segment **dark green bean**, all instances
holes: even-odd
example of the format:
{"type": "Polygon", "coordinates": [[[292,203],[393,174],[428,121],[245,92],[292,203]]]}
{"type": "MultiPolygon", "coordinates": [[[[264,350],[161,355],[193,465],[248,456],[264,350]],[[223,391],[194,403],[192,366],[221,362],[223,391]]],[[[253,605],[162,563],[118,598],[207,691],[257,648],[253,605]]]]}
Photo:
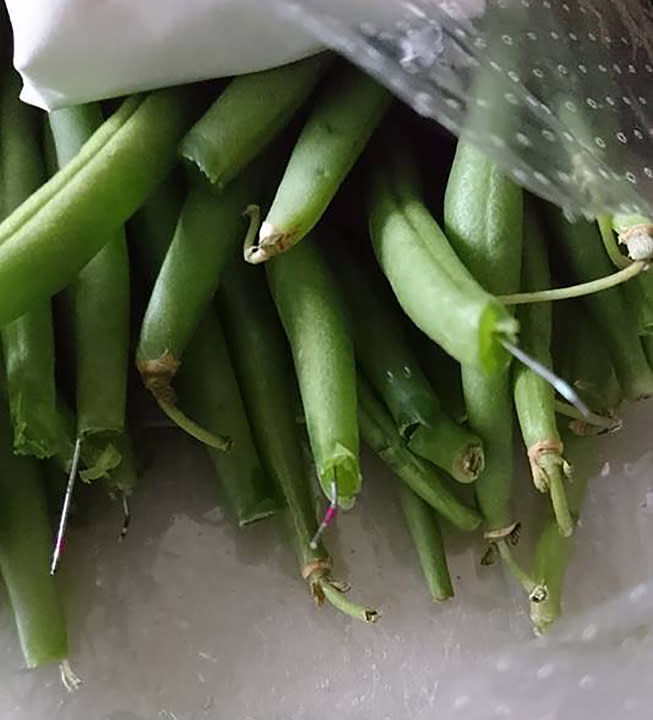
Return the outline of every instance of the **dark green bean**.
{"type": "Polygon", "coordinates": [[[354,353],[346,322],[345,312],[335,287],[335,281],[315,242],[306,242],[267,264],[267,276],[273,298],[290,344],[302,399],[312,451],[320,483],[328,498],[333,495],[332,484],[336,483],[338,504],[346,510],[352,506],[361,486],[358,428],[356,416],[356,387],[354,353]]]}
{"type": "Polygon", "coordinates": [[[503,370],[509,364],[509,355],[500,342],[501,337],[515,340],[517,324],[504,307],[478,285],[453,253],[446,238],[417,196],[408,196],[405,168],[408,160],[392,156],[393,162],[377,168],[372,178],[370,233],[377,258],[405,312],[421,330],[461,363],[475,366],[490,374],[503,370]],[[413,219],[418,209],[420,216],[419,227],[413,219]]]}
{"type": "Polygon", "coordinates": [[[193,89],[185,87],[156,91],[143,98],[138,97],[127,100],[116,113],[101,126],[77,156],[19,207],[0,226],[0,326],[24,314],[33,302],[53,294],[64,287],[110,238],[108,232],[120,226],[142,203],[150,191],[169,171],[174,161],[178,141],[194,115],[193,89]]]}
{"type": "MultiPolygon", "coordinates": [[[[129,332],[129,263],[124,232],[121,227],[105,234],[110,236],[98,253],[79,273],[72,287],[75,324],[77,431],[82,439],[89,434],[110,432],[118,433],[124,430],[125,417],[129,332]]],[[[50,112],[50,120],[59,166],[64,167],[74,159],[102,122],[99,105],[94,103],[50,112]]]]}
{"type": "Polygon", "coordinates": [[[204,426],[212,431],[228,426],[234,445],[229,453],[220,452],[211,447],[207,448],[230,505],[240,526],[268,517],[280,509],[281,504],[273,486],[260,462],[244,407],[240,391],[228,353],[222,328],[213,309],[209,308],[195,332],[185,355],[185,361],[178,379],[180,397],[204,426]]]}
{"type": "Polygon", "coordinates": [[[377,615],[373,610],[342,602],[343,598],[331,575],[331,561],[321,541],[313,548],[310,543],[317,530],[313,495],[302,454],[302,433],[296,419],[294,399],[298,393],[289,348],[266,286],[263,270],[246,265],[239,258],[229,266],[217,296],[225,326],[228,342],[259,454],[267,472],[281,489],[286,500],[291,528],[300,564],[301,575],[318,601],[326,599],[342,611],[369,622],[374,621],[377,615]]]}
{"type": "Polygon", "coordinates": [[[416,329],[413,339],[413,344],[419,360],[421,368],[435,392],[445,413],[459,424],[467,421],[467,413],[462,385],[461,365],[445,352],[428,337],[416,329]]]}
{"type": "Polygon", "coordinates": [[[150,292],[155,282],[170,246],[183,205],[183,178],[176,172],[172,172],[154,191],[130,221],[128,228],[129,237],[133,238],[130,249],[134,251],[138,267],[145,279],[150,292]]]}
{"type": "MultiPolygon", "coordinates": [[[[584,305],[598,327],[608,348],[621,386],[626,398],[633,400],[653,394],[653,373],[647,363],[638,335],[634,319],[629,312],[621,288],[615,287],[583,298],[584,305]]],[[[576,282],[585,282],[610,274],[612,267],[603,247],[596,225],[583,221],[569,223],[557,208],[546,206],[546,218],[552,231],[552,237],[560,254],[564,259],[576,282]]]]}
{"type": "Polygon", "coordinates": [[[461,530],[471,531],[476,529],[481,521],[480,515],[473,509],[465,505],[450,491],[440,473],[434,466],[413,454],[405,445],[386,409],[376,397],[366,381],[359,374],[358,379],[358,411],[361,434],[365,441],[403,482],[440,514],[461,530]]]}
{"type": "Polygon", "coordinates": [[[199,168],[211,183],[223,188],[246,167],[253,158],[277,135],[285,128],[291,118],[308,97],[330,64],[330,56],[323,53],[287,65],[244,75],[234,78],[209,109],[188,132],[180,144],[180,154],[199,168]]]}
{"type": "Polygon", "coordinates": [[[407,341],[401,319],[390,291],[373,273],[364,271],[347,253],[337,253],[335,265],[340,287],[343,291],[352,328],[357,359],[364,374],[390,411],[401,434],[414,452],[441,467],[460,482],[472,482],[483,468],[483,452],[479,439],[454,422],[441,411],[439,401],[423,373],[407,341]]]}
{"type": "Polygon", "coordinates": [[[400,498],[403,511],[415,546],[431,597],[436,601],[446,600],[454,596],[453,588],[447,562],[443,540],[436,515],[431,507],[418,495],[406,485],[402,483],[399,488],[400,498]]]}
{"type": "MultiPolygon", "coordinates": [[[[573,532],[573,524],[568,507],[564,479],[570,476],[571,468],[563,457],[563,447],[557,427],[555,404],[555,390],[546,380],[522,364],[514,366],[514,399],[522,434],[526,446],[534,484],[539,491],[549,493],[560,532],[567,537],[573,532]]],[[[521,304],[517,310],[520,322],[522,348],[533,358],[546,367],[553,367],[550,350],[552,326],[551,303],[521,304]]],[[[545,242],[534,214],[529,214],[524,225],[524,249],[522,275],[522,289],[527,292],[545,289],[550,286],[550,274],[545,242]]]]}
{"type": "Polygon", "coordinates": [[[18,630],[23,656],[28,667],[35,667],[51,661],[64,661],[68,653],[68,647],[64,615],[54,578],[49,573],[49,566],[52,537],[38,464],[34,459],[14,455],[11,446],[11,432],[6,411],[3,406],[0,410],[0,461],[2,468],[0,475],[0,569],[7,587],[18,630]]]}
{"type": "Polygon", "coordinates": [[[297,141],[271,207],[261,227],[256,251],[248,258],[249,262],[261,262],[287,250],[298,242],[315,226],[359,156],[390,104],[392,97],[388,91],[369,76],[353,66],[349,66],[335,72],[317,102],[297,141]]]}
{"type": "MultiPolygon", "coordinates": [[[[14,431],[14,446],[17,453],[32,454],[40,458],[52,456],[56,450],[56,404],[54,338],[50,300],[43,299],[31,304],[28,312],[4,326],[2,332],[9,403],[14,431]]],[[[44,180],[44,170],[39,145],[41,123],[38,113],[18,99],[20,85],[18,76],[11,70],[3,79],[0,113],[1,160],[0,165],[0,216],[6,217],[38,188],[44,180]]]]}
{"type": "MultiPolygon", "coordinates": [[[[567,379],[591,410],[608,418],[613,417],[622,400],[622,393],[611,358],[593,322],[579,301],[569,301],[562,303],[554,303],[552,351],[555,369],[559,376],[567,379]]],[[[577,434],[584,434],[600,432],[601,428],[588,423],[587,420],[572,413],[573,419],[568,426],[577,434]]],[[[560,413],[560,402],[557,407],[560,413]]]]}
{"type": "MultiPolygon", "coordinates": [[[[476,280],[490,293],[497,294],[517,291],[520,283],[522,240],[522,191],[509,179],[481,152],[464,141],[459,141],[445,194],[445,230],[453,248],[476,280]]],[[[512,412],[511,389],[508,366],[490,376],[470,364],[462,364],[462,382],[470,427],[480,436],[484,444],[486,459],[485,467],[475,486],[476,497],[486,522],[486,535],[492,540],[510,535],[515,526],[511,503],[513,477],[512,412]]]]}

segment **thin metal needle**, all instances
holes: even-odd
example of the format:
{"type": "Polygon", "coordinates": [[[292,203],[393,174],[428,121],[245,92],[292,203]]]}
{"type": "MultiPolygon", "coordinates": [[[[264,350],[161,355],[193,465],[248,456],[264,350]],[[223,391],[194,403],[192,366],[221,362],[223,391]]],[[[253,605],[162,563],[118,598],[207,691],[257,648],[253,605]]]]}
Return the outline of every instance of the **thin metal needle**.
{"type": "Polygon", "coordinates": [[[590,410],[570,385],[565,381],[554,373],[547,367],[530,356],[520,348],[507,340],[501,337],[500,341],[505,348],[516,358],[526,366],[549,383],[561,395],[576,408],[585,417],[590,416],[590,410]]]}
{"type": "Polygon", "coordinates": [[[122,503],[124,518],[123,523],[120,534],[118,540],[119,542],[123,541],[127,534],[131,520],[131,516],[127,498],[127,496],[124,492],[122,495],[122,503]]]}
{"type": "Polygon", "coordinates": [[[81,445],[81,438],[77,438],[74,449],[72,461],[65,495],[54,549],[50,569],[50,575],[54,575],[57,569],[62,551],[67,522],[70,510],[70,506],[77,474],[80,457],[81,445]]]}
{"type": "Polygon", "coordinates": [[[318,528],[309,545],[311,549],[316,549],[318,544],[319,539],[333,519],[337,510],[337,484],[335,478],[332,483],[332,499],[318,528]]]}

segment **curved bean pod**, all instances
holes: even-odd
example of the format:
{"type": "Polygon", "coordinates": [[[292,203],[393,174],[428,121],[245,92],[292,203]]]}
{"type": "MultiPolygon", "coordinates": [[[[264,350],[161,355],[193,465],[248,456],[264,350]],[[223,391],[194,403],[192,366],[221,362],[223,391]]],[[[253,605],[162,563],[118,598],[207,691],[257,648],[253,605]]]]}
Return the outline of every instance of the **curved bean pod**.
{"type": "Polygon", "coordinates": [[[263,262],[295,245],[315,226],[362,151],[390,104],[392,97],[388,91],[367,75],[353,66],[348,66],[335,73],[319,98],[297,141],[267,216],[260,229],[257,251],[247,261],[254,263],[263,262]]]}
{"type": "Polygon", "coordinates": [[[452,251],[445,236],[424,208],[421,216],[427,221],[417,228],[406,210],[410,207],[423,206],[419,198],[413,197],[409,200],[392,187],[403,180],[394,171],[391,175],[387,169],[377,167],[373,176],[370,215],[370,234],[378,261],[404,311],[422,331],[461,363],[475,366],[489,374],[505,369],[509,363],[509,355],[500,342],[500,337],[515,338],[517,324],[503,306],[477,284],[452,251]]]}
{"type": "Polygon", "coordinates": [[[373,273],[364,271],[352,257],[343,252],[335,255],[334,270],[345,298],[348,314],[352,324],[352,332],[357,359],[364,374],[388,408],[401,434],[414,452],[441,467],[460,482],[470,482],[476,479],[483,466],[483,451],[479,439],[441,412],[439,400],[423,373],[406,339],[402,322],[391,293],[373,273]]]}

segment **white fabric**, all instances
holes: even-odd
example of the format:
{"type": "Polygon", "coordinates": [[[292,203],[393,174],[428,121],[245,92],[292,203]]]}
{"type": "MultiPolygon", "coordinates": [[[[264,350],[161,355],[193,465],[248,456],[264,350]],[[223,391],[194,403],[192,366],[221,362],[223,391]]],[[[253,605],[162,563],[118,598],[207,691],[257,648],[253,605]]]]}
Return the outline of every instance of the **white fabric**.
{"type": "Polygon", "coordinates": [[[272,12],[262,0],[6,0],[14,30],[15,46],[15,65],[23,77],[24,87],[21,97],[26,102],[48,109],[174,84],[253,71],[295,60],[316,50],[319,45],[310,36],[272,12]]]}

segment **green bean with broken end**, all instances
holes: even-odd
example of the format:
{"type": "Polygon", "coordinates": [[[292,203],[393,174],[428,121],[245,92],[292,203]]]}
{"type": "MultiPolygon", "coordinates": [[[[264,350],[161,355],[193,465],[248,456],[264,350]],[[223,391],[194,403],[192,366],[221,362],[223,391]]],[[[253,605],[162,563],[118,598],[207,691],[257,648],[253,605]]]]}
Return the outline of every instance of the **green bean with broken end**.
{"type": "Polygon", "coordinates": [[[235,77],[227,86],[212,105],[183,138],[179,151],[182,157],[195,164],[211,183],[220,188],[224,187],[243,170],[258,153],[285,128],[291,118],[308,97],[329,66],[330,58],[328,54],[323,53],[286,65],[235,77]]]}

